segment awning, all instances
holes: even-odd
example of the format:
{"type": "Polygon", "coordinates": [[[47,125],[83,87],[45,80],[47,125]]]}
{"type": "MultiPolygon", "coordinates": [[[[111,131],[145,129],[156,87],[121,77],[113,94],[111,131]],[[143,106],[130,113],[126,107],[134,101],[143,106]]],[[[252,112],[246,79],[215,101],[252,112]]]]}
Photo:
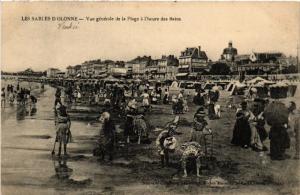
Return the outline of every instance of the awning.
{"type": "Polygon", "coordinates": [[[106,73],[108,71],[104,70],[99,71],[96,73],[100,74],[98,75],[106,73]]]}
{"type": "Polygon", "coordinates": [[[191,73],[190,72],[189,77],[197,77],[198,73],[193,72],[195,73],[191,73]]]}
{"type": "Polygon", "coordinates": [[[187,73],[177,73],[176,76],[178,77],[187,76],[189,74],[187,73]]]}
{"type": "Polygon", "coordinates": [[[189,65],[182,65],[177,68],[189,68],[189,65]]]}
{"type": "Polygon", "coordinates": [[[96,74],[95,78],[103,78],[108,76],[106,73],[105,74],[97,75],[96,74]]]}

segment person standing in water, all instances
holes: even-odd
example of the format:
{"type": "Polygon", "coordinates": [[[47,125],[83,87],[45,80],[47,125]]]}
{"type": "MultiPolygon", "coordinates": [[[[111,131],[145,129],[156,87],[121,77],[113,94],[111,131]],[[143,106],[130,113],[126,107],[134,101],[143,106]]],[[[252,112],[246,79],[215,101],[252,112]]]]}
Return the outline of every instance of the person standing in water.
{"type": "Polygon", "coordinates": [[[58,108],[57,117],[57,123],[56,142],[59,142],[59,149],[58,156],[61,156],[61,148],[63,143],[64,155],[65,156],[67,156],[67,145],[71,140],[71,132],[70,130],[71,122],[70,118],[67,113],[66,107],[63,105],[62,105],[58,108]]]}
{"type": "Polygon", "coordinates": [[[5,99],[6,97],[5,88],[2,88],[1,93],[1,107],[5,107],[5,99]]]}

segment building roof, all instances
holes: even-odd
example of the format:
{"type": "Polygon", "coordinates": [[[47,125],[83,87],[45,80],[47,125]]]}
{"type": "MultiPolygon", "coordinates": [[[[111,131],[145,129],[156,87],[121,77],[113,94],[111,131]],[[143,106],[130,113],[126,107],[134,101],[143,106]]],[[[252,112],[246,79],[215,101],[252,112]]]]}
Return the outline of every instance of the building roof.
{"type": "Polygon", "coordinates": [[[178,73],[175,75],[179,77],[183,76],[187,76],[189,74],[187,73],[178,73]]]}
{"type": "Polygon", "coordinates": [[[281,52],[254,52],[252,53],[256,56],[270,56],[278,58],[279,57],[285,57],[285,55],[281,52]]]}
{"type": "Polygon", "coordinates": [[[223,54],[231,54],[236,55],[237,53],[237,49],[232,47],[227,47],[229,48],[225,48],[223,51],[223,54]]]}
{"type": "Polygon", "coordinates": [[[76,69],[80,69],[81,67],[81,65],[75,65],[74,68],[76,69]]]}
{"type": "Polygon", "coordinates": [[[233,55],[237,55],[237,49],[232,46],[232,41],[229,41],[228,46],[228,47],[223,50],[223,55],[229,54],[233,55]]]}
{"type": "Polygon", "coordinates": [[[178,66],[178,59],[173,55],[166,56],[164,55],[159,59],[156,61],[161,62],[167,61],[167,66],[178,66]]]}
{"type": "Polygon", "coordinates": [[[129,63],[135,63],[148,62],[152,60],[151,57],[152,56],[142,56],[144,57],[139,56],[128,62],[129,63]]]}
{"type": "Polygon", "coordinates": [[[186,50],[181,52],[180,58],[192,57],[195,58],[206,59],[206,60],[208,59],[206,54],[205,51],[202,51],[195,47],[190,47],[192,48],[186,48],[186,50]]]}
{"type": "Polygon", "coordinates": [[[248,60],[250,60],[250,54],[243,54],[241,55],[237,55],[233,58],[235,58],[235,61],[248,60]]]}
{"type": "Polygon", "coordinates": [[[252,63],[250,64],[241,65],[238,67],[259,67],[257,68],[262,67],[276,67],[280,65],[273,63],[252,63]]]}
{"type": "Polygon", "coordinates": [[[49,68],[48,70],[57,71],[61,71],[59,69],[55,68],[49,68]]]}

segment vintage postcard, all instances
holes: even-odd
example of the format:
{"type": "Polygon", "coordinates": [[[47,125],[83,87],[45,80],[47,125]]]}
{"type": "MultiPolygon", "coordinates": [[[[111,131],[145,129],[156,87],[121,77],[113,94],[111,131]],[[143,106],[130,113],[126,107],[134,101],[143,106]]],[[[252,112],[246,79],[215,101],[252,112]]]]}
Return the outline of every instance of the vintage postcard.
{"type": "Polygon", "coordinates": [[[300,194],[299,182],[300,144],[300,69],[299,65],[300,43],[300,2],[79,2],[1,2],[1,9],[1,195],[79,194],[84,195],[113,194],[300,194]]]}

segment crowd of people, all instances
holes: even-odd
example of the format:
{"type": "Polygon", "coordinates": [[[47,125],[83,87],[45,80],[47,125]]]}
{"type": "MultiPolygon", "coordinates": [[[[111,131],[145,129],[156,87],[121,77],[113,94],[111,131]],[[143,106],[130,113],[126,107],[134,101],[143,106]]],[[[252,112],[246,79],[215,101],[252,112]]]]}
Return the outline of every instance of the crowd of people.
{"type": "MultiPolygon", "coordinates": [[[[119,136],[117,140],[116,129],[114,122],[116,117],[120,117],[120,113],[123,113],[124,129],[121,142],[128,144],[132,142],[143,143],[149,143],[149,128],[148,123],[145,118],[146,113],[151,112],[151,105],[156,104],[171,104],[172,110],[172,114],[176,115],[175,119],[167,124],[157,137],[156,144],[159,149],[159,155],[161,158],[161,163],[163,167],[169,165],[169,155],[174,151],[177,144],[176,136],[181,135],[176,130],[179,120],[179,115],[189,111],[187,105],[187,100],[190,94],[184,93],[184,90],[181,90],[178,95],[169,96],[169,92],[167,88],[163,91],[161,87],[157,86],[152,89],[148,84],[140,85],[131,84],[131,87],[125,87],[117,84],[107,86],[99,87],[100,89],[86,87],[85,91],[79,87],[77,93],[79,90],[84,94],[92,94],[104,92],[110,95],[108,100],[104,99],[103,101],[104,108],[100,118],[102,125],[100,133],[100,138],[94,151],[94,155],[98,155],[102,161],[107,155],[109,161],[113,161],[115,148],[120,138],[119,136]],[[119,115],[113,115],[116,110],[119,115]],[[128,89],[131,89],[129,96],[128,89]]],[[[187,176],[186,167],[187,160],[191,157],[200,159],[200,157],[207,154],[207,149],[206,145],[207,141],[206,135],[212,135],[212,131],[207,126],[205,110],[207,107],[209,119],[216,119],[218,115],[214,108],[219,98],[219,91],[216,89],[211,90],[207,93],[202,89],[198,89],[196,95],[193,99],[194,103],[200,107],[194,115],[193,129],[190,136],[190,140],[181,147],[182,157],[182,165],[184,172],[184,176],[187,176]]],[[[62,112],[64,113],[66,107],[62,102],[61,98],[62,94],[62,90],[58,87],[55,96],[55,111],[57,131],[57,142],[61,145],[67,146],[70,129],[69,120],[57,122],[62,112]]],[[[70,101],[68,94],[71,95],[70,88],[65,88],[65,101],[75,103],[80,102],[73,96],[70,101]]],[[[199,177],[200,162],[197,161],[197,173],[199,177]]],[[[61,155],[61,149],[59,149],[59,155],[61,155]]]]}
{"type": "MultiPolygon", "coordinates": [[[[253,108],[249,109],[246,101],[241,102],[241,108],[238,108],[236,112],[236,121],[234,126],[232,139],[231,144],[242,147],[246,149],[249,147],[256,151],[266,151],[269,149],[264,145],[265,140],[269,137],[270,141],[270,156],[272,160],[283,160],[289,158],[285,153],[286,149],[290,149],[290,136],[288,132],[290,130],[294,132],[296,143],[295,142],[296,153],[294,157],[295,159],[299,159],[299,120],[300,116],[297,110],[295,102],[291,101],[288,107],[288,112],[284,121],[275,118],[269,122],[270,128],[268,132],[265,127],[267,114],[265,113],[266,107],[269,103],[269,100],[259,99],[255,99],[253,103],[253,108]]],[[[274,106],[275,104],[280,104],[277,102],[273,102],[274,106]]]]}
{"type": "Polygon", "coordinates": [[[4,86],[1,90],[1,107],[4,108],[5,108],[6,101],[7,102],[12,105],[12,104],[16,103],[19,105],[25,105],[30,104],[30,106],[34,106],[36,104],[37,100],[37,98],[31,93],[31,89],[30,85],[29,88],[21,87],[20,86],[18,82],[15,87],[13,84],[8,84],[6,88],[6,90],[4,86]]]}
{"type": "MultiPolygon", "coordinates": [[[[193,104],[198,106],[197,110],[193,118],[193,126],[189,141],[183,144],[180,148],[182,155],[181,161],[185,176],[187,175],[186,169],[187,161],[192,157],[196,158],[197,168],[197,174],[199,177],[200,157],[208,155],[207,148],[207,136],[212,136],[213,132],[208,126],[207,119],[214,120],[221,117],[221,110],[218,102],[220,95],[219,89],[215,87],[206,91],[200,88],[196,89],[195,94],[190,94],[181,89],[177,95],[170,95],[168,88],[157,85],[153,87],[146,83],[132,83],[127,84],[109,83],[102,85],[95,83],[91,84],[77,83],[70,83],[61,87],[57,87],[55,95],[55,124],[57,129],[56,142],[54,143],[59,143],[59,150],[58,154],[61,155],[62,147],[64,155],[67,155],[67,144],[72,140],[71,127],[71,120],[67,113],[67,108],[68,104],[83,104],[103,106],[103,111],[100,117],[101,124],[103,123],[97,147],[94,151],[95,155],[99,155],[102,160],[108,155],[109,161],[113,160],[116,147],[120,138],[116,132],[115,121],[115,117],[123,117],[124,127],[121,141],[128,144],[132,142],[146,143],[150,134],[148,124],[145,117],[151,110],[153,105],[159,104],[170,105],[172,109],[172,114],[177,116],[189,112],[188,101],[192,99],[193,104]],[[64,102],[62,99],[64,94],[64,102]]],[[[293,129],[295,134],[296,142],[296,153],[294,157],[296,160],[300,158],[299,139],[300,121],[295,102],[291,102],[288,108],[289,112],[289,120],[284,123],[278,123],[270,124],[270,131],[266,127],[267,122],[265,110],[269,103],[268,99],[254,98],[251,102],[243,101],[237,109],[231,144],[245,148],[251,148],[255,151],[265,151],[270,150],[270,156],[272,160],[282,160],[287,158],[285,151],[291,146],[290,137],[288,133],[289,129],[293,129]],[[270,138],[270,148],[266,144],[266,140],[270,138]]],[[[181,135],[176,131],[178,124],[178,119],[166,125],[157,138],[156,144],[159,149],[159,154],[162,166],[168,166],[170,154],[175,150],[177,142],[176,137],[181,135]]],[[[25,104],[29,101],[36,103],[37,99],[31,94],[31,90],[17,86],[9,85],[6,90],[2,87],[1,102],[14,94],[14,100],[21,104],[25,104]]]]}

